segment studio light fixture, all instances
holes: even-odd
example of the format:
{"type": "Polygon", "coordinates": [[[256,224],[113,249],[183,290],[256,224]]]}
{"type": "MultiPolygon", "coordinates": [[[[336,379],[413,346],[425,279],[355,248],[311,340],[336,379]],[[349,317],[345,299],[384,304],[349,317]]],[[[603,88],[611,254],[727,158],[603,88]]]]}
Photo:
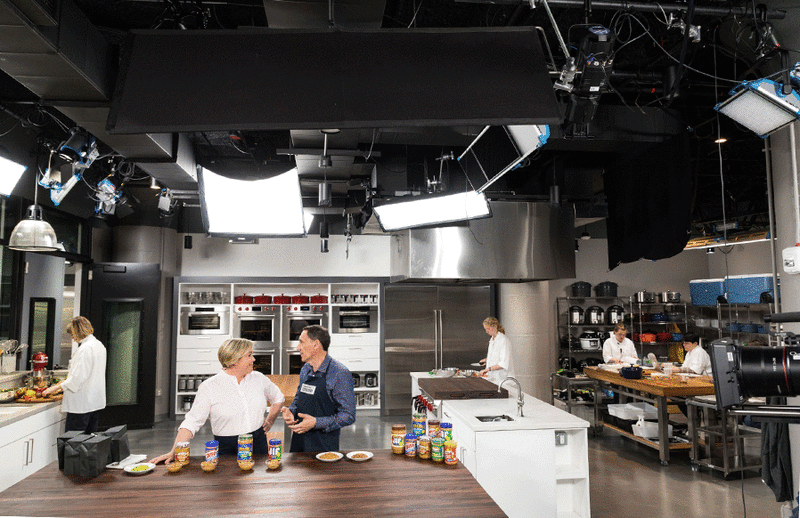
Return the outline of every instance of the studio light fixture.
{"type": "Polygon", "coordinates": [[[10,195],[23,173],[28,168],[11,160],[10,160],[0,156],[0,195],[10,195]]]}
{"type": "Polygon", "coordinates": [[[761,79],[753,81],[744,81],[730,92],[731,98],[715,106],[715,110],[729,117],[738,123],[754,132],[762,138],[766,138],[769,134],[790,124],[800,118],[800,96],[793,90],[789,84],[783,84],[767,79],[761,79]]]}
{"type": "Polygon", "coordinates": [[[150,188],[156,190],[160,190],[161,188],[158,184],[158,183],[155,177],[151,177],[150,188]]]}
{"type": "Polygon", "coordinates": [[[418,227],[440,225],[462,221],[491,217],[491,210],[487,197],[481,192],[471,191],[461,193],[442,195],[426,195],[414,196],[411,200],[396,202],[373,206],[373,210],[383,231],[388,232],[418,227]]]}
{"type": "Polygon", "coordinates": [[[580,238],[582,240],[589,240],[591,239],[591,235],[590,235],[586,226],[584,226],[584,230],[581,235],[580,238]]]}
{"type": "Polygon", "coordinates": [[[340,129],[324,129],[320,132],[324,134],[323,153],[319,160],[318,164],[319,168],[329,168],[333,166],[331,157],[327,153],[327,149],[328,135],[340,133],[340,129]]]}
{"type": "Polygon", "coordinates": [[[250,181],[246,180],[237,180],[222,176],[202,167],[198,167],[198,178],[202,215],[205,231],[209,236],[228,237],[247,236],[254,237],[306,236],[306,231],[298,171],[294,168],[282,174],[266,179],[250,181]]]}
{"type": "Polygon", "coordinates": [[[320,236],[321,240],[320,245],[320,253],[328,253],[329,251],[328,243],[329,239],[329,230],[327,221],[323,220],[320,224],[320,236]]]}
{"type": "Polygon", "coordinates": [[[43,214],[42,209],[38,204],[38,179],[34,175],[34,204],[28,207],[26,218],[20,221],[13,229],[10,237],[8,246],[10,249],[27,252],[48,252],[63,249],[57,242],[56,235],[51,225],[43,220],[43,214]]]}
{"type": "Polygon", "coordinates": [[[706,253],[707,255],[711,255],[715,253],[715,251],[713,247],[706,249],[706,253]]]}

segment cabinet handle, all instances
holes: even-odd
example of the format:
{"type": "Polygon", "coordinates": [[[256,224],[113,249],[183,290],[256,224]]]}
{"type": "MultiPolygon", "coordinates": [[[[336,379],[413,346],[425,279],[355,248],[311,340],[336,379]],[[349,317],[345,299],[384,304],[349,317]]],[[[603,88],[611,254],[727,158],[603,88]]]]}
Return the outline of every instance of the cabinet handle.
{"type": "Polygon", "coordinates": [[[208,353],[212,352],[212,349],[197,349],[198,353],[208,353]]]}
{"type": "Polygon", "coordinates": [[[30,441],[30,448],[29,450],[30,454],[30,458],[29,463],[33,464],[34,456],[33,454],[34,450],[34,438],[31,438],[30,441]]]}

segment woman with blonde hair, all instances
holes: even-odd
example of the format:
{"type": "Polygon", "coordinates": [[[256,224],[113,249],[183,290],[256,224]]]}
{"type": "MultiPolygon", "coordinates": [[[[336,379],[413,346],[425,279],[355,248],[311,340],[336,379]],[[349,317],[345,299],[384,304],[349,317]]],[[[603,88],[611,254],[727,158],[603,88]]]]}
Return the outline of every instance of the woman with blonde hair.
{"type": "Polygon", "coordinates": [[[47,396],[60,390],[65,391],[60,410],[66,412],[65,431],[82,431],[86,433],[95,433],[98,427],[99,411],[106,407],[106,348],[93,334],[94,330],[89,320],[81,316],[73,317],[65,330],[77,344],[69,364],[68,376],[65,380],[46,389],[42,395],[47,396]]]}
{"type": "Polygon", "coordinates": [[[480,375],[486,375],[487,379],[495,383],[499,383],[509,376],[513,376],[511,365],[511,343],[505,334],[504,329],[496,317],[488,317],[483,322],[483,326],[486,333],[491,337],[486,358],[479,361],[484,365],[484,369],[480,371],[480,375]]]}
{"type": "Polygon", "coordinates": [[[180,426],[172,449],[167,453],[148,461],[155,464],[163,461],[172,462],[175,454],[175,444],[189,441],[209,419],[214,437],[219,443],[219,454],[237,454],[238,435],[253,434],[253,454],[267,454],[266,432],[270,430],[280,411],[285,398],[278,387],[262,373],[253,370],[253,342],[246,339],[228,339],[218,349],[218,358],[224,370],[201,383],[193,404],[180,426]],[[268,416],[264,417],[269,405],[268,416]]]}

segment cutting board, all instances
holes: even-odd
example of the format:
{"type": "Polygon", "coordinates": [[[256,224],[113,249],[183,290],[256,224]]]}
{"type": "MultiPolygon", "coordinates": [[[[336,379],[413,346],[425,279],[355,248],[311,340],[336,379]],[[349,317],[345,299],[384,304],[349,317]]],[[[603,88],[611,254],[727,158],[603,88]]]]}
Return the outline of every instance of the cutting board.
{"type": "Polygon", "coordinates": [[[455,377],[450,378],[424,379],[418,379],[418,385],[427,395],[432,397],[437,400],[468,399],[477,399],[508,398],[508,391],[503,388],[498,392],[497,385],[485,379],[474,377],[459,378],[455,377]]]}

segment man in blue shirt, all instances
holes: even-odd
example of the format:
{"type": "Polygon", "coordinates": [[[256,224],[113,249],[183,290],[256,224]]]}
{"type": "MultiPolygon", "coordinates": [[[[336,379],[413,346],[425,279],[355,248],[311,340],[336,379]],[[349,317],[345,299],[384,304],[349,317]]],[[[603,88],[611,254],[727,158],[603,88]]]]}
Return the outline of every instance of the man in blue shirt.
{"type": "Polygon", "coordinates": [[[282,412],[285,423],[293,433],[289,452],[307,452],[338,451],[339,445],[340,429],[355,422],[355,398],[352,374],[342,363],[329,356],[327,352],[330,344],[330,335],[324,327],[316,325],[304,327],[299,339],[298,349],[302,360],[305,364],[300,371],[298,389],[292,404],[288,407],[283,407],[282,412]]]}

